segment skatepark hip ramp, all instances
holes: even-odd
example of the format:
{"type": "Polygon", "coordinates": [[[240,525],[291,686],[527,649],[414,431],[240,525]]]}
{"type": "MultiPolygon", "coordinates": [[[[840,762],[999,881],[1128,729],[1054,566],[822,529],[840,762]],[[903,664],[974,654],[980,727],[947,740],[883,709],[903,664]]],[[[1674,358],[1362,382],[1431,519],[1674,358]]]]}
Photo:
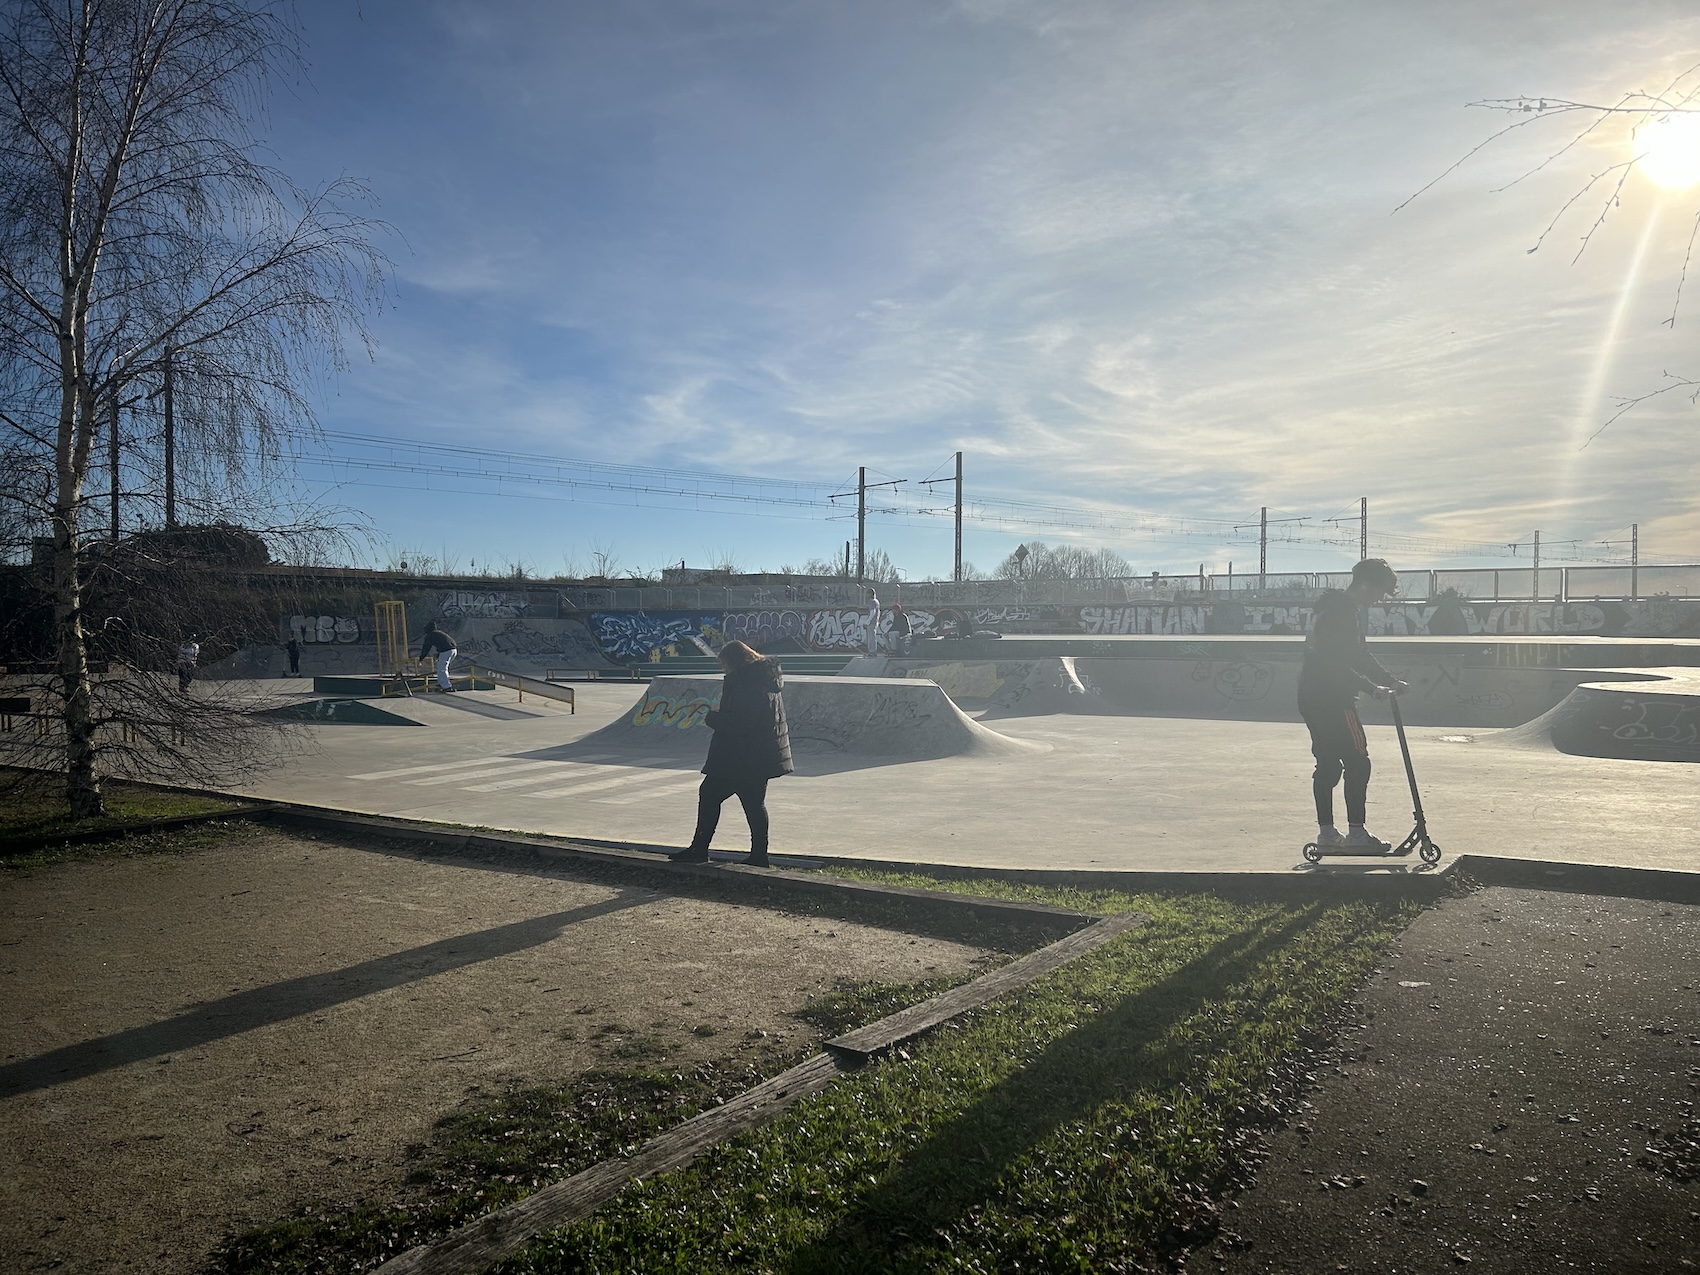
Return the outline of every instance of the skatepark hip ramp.
{"type": "Polygon", "coordinates": [[[1575,755],[1661,762],[1700,762],[1700,669],[1675,667],[1656,669],[1616,670],[1604,675],[1612,679],[1582,683],[1555,707],[1523,725],[1479,737],[1477,743],[1497,747],[1550,748],[1575,755]]]}
{"type": "MultiPolygon", "coordinates": [[[[972,721],[936,684],[928,681],[834,676],[786,678],[783,691],[794,754],[853,757],[871,765],[967,755],[1002,755],[1047,751],[1047,746],[1008,737],[972,721]]],[[[574,743],[571,752],[658,753],[696,757],[705,756],[710,732],[703,719],[718,704],[722,679],[719,675],[659,677],[650,682],[637,702],[624,716],[574,743]]]]}

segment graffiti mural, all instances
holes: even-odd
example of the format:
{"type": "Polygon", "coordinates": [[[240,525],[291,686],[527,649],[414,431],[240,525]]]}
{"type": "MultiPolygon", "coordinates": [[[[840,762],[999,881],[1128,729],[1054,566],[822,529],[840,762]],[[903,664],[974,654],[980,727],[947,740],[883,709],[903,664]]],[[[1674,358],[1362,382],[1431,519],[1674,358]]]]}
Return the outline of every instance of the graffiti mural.
{"type": "Polygon", "coordinates": [[[359,622],[353,618],[328,615],[291,615],[288,620],[289,635],[302,644],[352,644],[361,641],[361,632],[359,622]]]}
{"type": "MultiPolygon", "coordinates": [[[[721,613],[601,611],[587,618],[599,649],[609,658],[626,663],[712,653],[727,640],[740,639],[761,650],[774,646],[820,652],[861,653],[868,649],[868,615],[865,608],[763,608],[721,613]]],[[[916,638],[937,636],[948,620],[958,629],[999,631],[1003,626],[1019,626],[1019,631],[1116,635],[1306,634],[1315,623],[1311,604],[1222,603],[1136,603],[1071,607],[1007,607],[908,609],[912,632],[916,638]]],[[[1445,598],[1427,602],[1395,602],[1367,609],[1366,632],[1376,636],[1469,636],[1503,634],[1586,634],[1608,636],[1700,635],[1700,605],[1663,599],[1639,602],[1507,603],[1445,598]]],[[[523,604],[524,594],[455,595],[487,599],[486,606],[523,604]]],[[[877,650],[890,650],[890,610],[878,617],[877,650]]],[[[334,633],[330,638],[314,637],[303,641],[355,641],[334,633]]]]}
{"type": "Polygon", "coordinates": [[[920,666],[903,671],[904,677],[935,682],[952,700],[971,699],[992,699],[1006,683],[995,663],[983,661],[964,663],[960,661],[920,666]]]}
{"type": "Polygon", "coordinates": [[[439,601],[439,615],[446,617],[517,618],[525,614],[529,604],[528,596],[525,592],[509,591],[475,592],[470,591],[453,591],[442,594],[439,601]]]}
{"type": "Polygon", "coordinates": [[[689,691],[661,694],[652,689],[648,690],[635,712],[633,722],[636,726],[658,726],[682,730],[687,730],[700,725],[708,712],[718,705],[718,696],[708,697],[694,691],[689,691]]]}
{"type": "Polygon", "coordinates": [[[1694,745],[1700,742],[1700,711],[1694,703],[1675,698],[1645,699],[1635,698],[1625,703],[1622,710],[1626,715],[1633,714],[1632,719],[1611,730],[1613,739],[1635,743],[1645,742],[1674,745],[1694,745]]]}
{"type": "Polygon", "coordinates": [[[1211,607],[1193,604],[1166,605],[1088,606],[1079,608],[1079,626],[1081,631],[1092,635],[1163,634],[1185,634],[1215,632],[1211,607]]]}
{"type": "Polygon", "coordinates": [[[1599,633],[1607,629],[1607,614],[1601,604],[1589,603],[1455,603],[1407,604],[1369,608],[1366,629],[1371,635],[1465,635],[1490,634],[1599,633]]]}
{"type": "Polygon", "coordinates": [[[489,646],[500,654],[521,657],[532,657],[555,653],[561,645],[559,638],[545,633],[519,619],[515,619],[489,638],[489,646]]]}
{"type": "Polygon", "coordinates": [[[792,640],[800,643],[807,641],[810,615],[803,611],[786,609],[727,613],[723,618],[721,629],[727,641],[740,640],[760,651],[783,640],[792,640]]]}
{"type": "MultiPolygon", "coordinates": [[[[868,613],[864,610],[835,609],[814,611],[809,615],[808,646],[818,650],[868,650],[868,613]]],[[[888,617],[882,615],[882,622],[889,623],[888,617]]]]}
{"type": "Polygon", "coordinates": [[[662,655],[711,654],[724,640],[722,633],[723,617],[717,614],[656,614],[639,612],[593,612],[590,616],[590,629],[603,652],[612,659],[627,662],[658,660],[662,655]]]}

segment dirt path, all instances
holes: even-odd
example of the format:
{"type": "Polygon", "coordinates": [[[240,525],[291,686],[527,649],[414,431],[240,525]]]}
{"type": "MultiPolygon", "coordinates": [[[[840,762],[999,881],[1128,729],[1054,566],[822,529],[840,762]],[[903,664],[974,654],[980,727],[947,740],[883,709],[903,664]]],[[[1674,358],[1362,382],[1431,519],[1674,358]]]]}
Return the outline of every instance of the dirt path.
{"type": "Polygon", "coordinates": [[[1419,917],[1361,1000],[1362,1028],[1347,1034],[1307,1113],[1272,1140],[1257,1186],[1222,1214],[1226,1232],[1197,1266],[1231,1272],[1488,1272],[1509,1275],[1552,1269],[1654,1275],[1700,1269],[1700,950],[1700,907],[1496,888],[1445,902],[1419,917]]]}
{"type": "Polygon", "coordinates": [[[0,1185],[0,1248],[7,1271],[198,1271],[224,1235],[312,1203],[355,1200],[399,1179],[407,1146],[424,1141],[433,1122],[467,1098],[604,1065],[683,1064],[777,1041],[800,1044],[813,1031],[788,1015],[842,978],[903,981],[968,970],[980,950],[837,921],[596,883],[369,850],[247,829],[203,851],[76,863],[0,875],[0,1136],[9,1165],[0,1185]]]}

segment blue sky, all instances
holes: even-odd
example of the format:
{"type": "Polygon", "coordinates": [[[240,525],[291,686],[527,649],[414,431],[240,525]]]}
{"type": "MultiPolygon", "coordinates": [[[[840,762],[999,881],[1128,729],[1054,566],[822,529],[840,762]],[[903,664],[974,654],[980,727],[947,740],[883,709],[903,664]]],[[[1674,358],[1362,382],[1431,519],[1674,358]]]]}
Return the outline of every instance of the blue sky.
{"type": "MultiPolygon", "coordinates": [[[[842,484],[864,463],[879,479],[940,476],[964,449],[971,497],[1102,508],[1121,531],[968,522],[966,556],[986,568],[1031,536],[1114,547],[1142,570],[1255,565],[1256,544],[1160,520],[1308,516],[1304,542],[1272,545],[1270,570],[1339,568],[1356,552],[1313,539],[1369,496],[1372,537],[1394,532],[1399,565],[1431,565],[1465,542],[1577,541],[1588,555],[1638,521],[1647,558],[1700,559],[1696,409],[1676,393],[1641,408],[1586,445],[1619,396],[1656,388],[1663,371],[1700,373],[1691,308],[1665,327],[1698,197],[1635,178],[1585,255],[1571,259],[1596,207],[1579,210],[1531,255],[1539,230],[1590,174],[1625,157],[1621,131],[1588,143],[1531,180],[1497,192],[1564,136],[1562,123],[1492,148],[1401,211],[1393,210],[1502,122],[1466,102],[1529,93],[1597,100],[1663,84],[1700,58],[1700,20],[1689,3],[1163,3],[1021,0],[770,2],[302,0],[310,77],[273,97],[266,137],[284,169],[305,185],[346,173],[368,180],[395,230],[393,305],[376,321],[377,354],[338,377],[319,414],[331,437],[352,433],[632,465],[842,484]]],[[[602,547],[634,569],[729,555],[748,570],[838,553],[855,524],[776,505],[743,517],[722,503],[507,485],[404,471],[346,471],[332,498],[365,510],[384,537],[374,558],[418,552],[554,572],[602,547]]],[[[914,579],[950,573],[949,517],[878,514],[868,535],[914,579]]]]}

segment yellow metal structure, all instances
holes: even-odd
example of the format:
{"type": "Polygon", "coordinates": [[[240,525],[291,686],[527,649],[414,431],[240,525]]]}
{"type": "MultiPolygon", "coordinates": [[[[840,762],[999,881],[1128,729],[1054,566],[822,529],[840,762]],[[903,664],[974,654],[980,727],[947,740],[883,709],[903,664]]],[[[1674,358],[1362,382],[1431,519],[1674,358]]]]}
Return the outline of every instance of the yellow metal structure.
{"type": "Polygon", "coordinates": [[[412,668],[407,630],[406,609],[403,600],[378,601],[375,605],[375,614],[379,675],[384,676],[405,676],[412,668]]]}

